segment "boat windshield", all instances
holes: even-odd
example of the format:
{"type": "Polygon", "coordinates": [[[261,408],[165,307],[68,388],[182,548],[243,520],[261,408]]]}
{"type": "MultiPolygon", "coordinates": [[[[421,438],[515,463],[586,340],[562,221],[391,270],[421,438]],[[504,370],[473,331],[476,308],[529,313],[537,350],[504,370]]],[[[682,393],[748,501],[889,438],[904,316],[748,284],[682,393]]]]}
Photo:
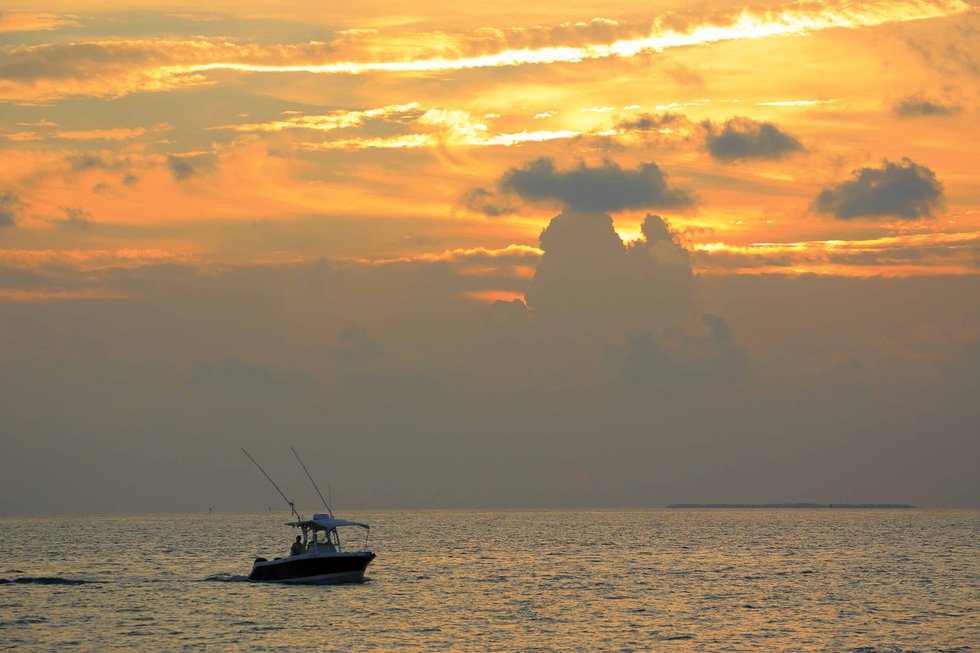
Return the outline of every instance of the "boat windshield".
{"type": "Polygon", "coordinates": [[[335,548],[339,543],[338,536],[336,530],[319,530],[315,532],[315,540],[318,551],[319,550],[335,548]]]}

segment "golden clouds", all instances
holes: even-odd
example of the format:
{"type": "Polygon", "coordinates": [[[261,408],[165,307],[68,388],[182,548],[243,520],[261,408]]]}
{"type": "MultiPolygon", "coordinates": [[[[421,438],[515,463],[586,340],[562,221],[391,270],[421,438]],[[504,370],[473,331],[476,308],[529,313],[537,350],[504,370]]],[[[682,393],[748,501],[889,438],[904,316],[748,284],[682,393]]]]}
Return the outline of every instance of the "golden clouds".
{"type": "Polygon", "coordinates": [[[7,268],[25,270],[42,270],[49,267],[54,268],[66,267],[89,271],[141,266],[152,263],[175,262],[190,262],[194,259],[188,255],[155,248],[135,248],[129,247],[112,250],[97,249],[0,249],[0,264],[7,268]]]}
{"type": "Polygon", "coordinates": [[[57,131],[52,134],[57,138],[71,140],[128,140],[141,136],[146,133],[147,129],[140,127],[135,128],[120,128],[104,129],[82,130],[69,130],[57,131]]]}
{"type": "MultiPolygon", "coordinates": [[[[899,2],[869,2],[858,5],[831,6],[810,11],[792,10],[755,15],[746,11],[727,24],[710,24],[690,26],[686,31],[677,31],[654,24],[650,35],[634,37],[635,28],[630,28],[630,37],[608,43],[600,41],[573,45],[544,45],[540,47],[525,47],[472,56],[415,58],[396,61],[340,61],[336,63],[271,65],[222,61],[188,66],[188,72],[202,72],[221,69],[248,72],[302,72],[322,74],[405,73],[437,72],[491,67],[580,62],[588,60],[611,58],[624,58],[675,48],[703,45],[723,41],[797,35],[833,28],[855,28],[940,17],[970,11],[970,6],[961,0],[911,0],[899,2]]],[[[602,27],[616,24],[612,21],[592,21],[602,27]]],[[[595,30],[582,30],[590,35],[595,30]]]]}
{"type": "Polygon", "coordinates": [[[395,263],[416,262],[451,262],[476,258],[492,260],[502,258],[508,258],[517,260],[530,259],[536,259],[543,251],[538,247],[523,245],[510,245],[504,248],[496,249],[481,247],[474,248],[449,250],[439,253],[426,253],[395,258],[373,259],[359,259],[359,262],[371,265],[383,265],[395,263]]]}
{"type": "Polygon", "coordinates": [[[337,110],[321,115],[292,115],[286,118],[263,123],[254,123],[232,124],[213,127],[210,129],[228,129],[247,132],[275,132],[291,129],[308,129],[322,131],[329,131],[360,126],[368,119],[379,118],[395,121],[401,121],[421,118],[424,113],[416,101],[406,104],[394,105],[372,109],[351,111],[337,110]]]}
{"type": "Polygon", "coordinates": [[[778,243],[755,243],[747,245],[732,245],[720,242],[693,245],[697,270],[704,274],[812,274],[863,277],[879,276],[896,277],[915,275],[975,275],[980,254],[980,232],[957,233],[921,233],[856,240],[830,240],[778,243]]]}
{"type": "MultiPolygon", "coordinates": [[[[814,415],[868,414],[864,393],[851,391],[856,378],[877,397],[904,365],[917,379],[942,369],[935,361],[976,341],[980,276],[980,184],[977,179],[976,11],[962,0],[723,0],[616,0],[596,2],[435,2],[317,3],[269,0],[189,6],[188,0],[36,0],[37,16],[0,35],[0,338],[7,404],[29,426],[49,405],[85,407],[51,428],[69,436],[88,424],[124,444],[156,423],[164,440],[187,426],[156,419],[185,398],[198,398],[205,425],[216,408],[284,406],[277,423],[311,435],[325,421],[300,405],[322,406],[327,419],[348,415],[352,433],[368,423],[393,432],[394,452],[418,450],[402,427],[434,414],[446,427],[414,429],[434,443],[483,424],[487,443],[525,422],[579,442],[593,441],[601,423],[621,424],[657,458],[649,414],[685,426],[709,404],[728,445],[732,415],[743,415],[746,396],[762,397],[753,415],[766,415],[768,398],[791,387],[788,416],[761,439],[752,423],[742,430],[761,445],[742,458],[759,461],[800,422],[797,406],[812,405],[814,415]],[[133,420],[107,432],[104,406],[124,405],[133,420]],[[610,415],[566,429],[601,403],[610,415]],[[808,401],[811,388],[854,402],[808,401]],[[845,361],[859,371],[814,373],[845,361]],[[527,412],[500,410],[512,396],[527,412]],[[556,430],[552,415],[576,413],[556,430]]],[[[936,399],[919,417],[944,414],[963,386],[941,397],[930,377],[902,392],[936,399]]],[[[871,419],[836,442],[864,441],[871,419]]],[[[890,432],[865,448],[869,456],[886,449],[890,432]]],[[[634,488],[651,476],[641,463],[634,488]]],[[[36,428],[23,439],[47,442],[36,428]]]]}
{"type": "Polygon", "coordinates": [[[47,31],[54,30],[60,27],[78,24],[78,17],[73,15],[59,15],[50,13],[32,12],[5,12],[0,14],[0,33],[36,31],[47,31]]]}
{"type": "Polygon", "coordinates": [[[572,138],[580,136],[610,136],[618,133],[613,128],[588,132],[568,129],[493,133],[485,122],[474,117],[467,110],[439,107],[426,108],[416,102],[362,110],[336,110],[320,115],[294,115],[263,123],[229,124],[210,128],[217,130],[223,129],[246,132],[279,132],[289,130],[309,130],[317,132],[328,132],[366,127],[372,121],[405,127],[413,132],[390,137],[373,137],[364,135],[298,144],[301,149],[311,151],[371,149],[394,149],[436,147],[447,145],[468,146],[510,146],[519,144],[572,138]]]}
{"type": "MultiPolygon", "coordinates": [[[[13,37],[0,50],[0,98],[11,119],[0,125],[0,192],[12,192],[28,206],[3,233],[12,247],[109,249],[127,244],[220,257],[233,248],[235,260],[304,258],[320,247],[324,255],[386,261],[477,247],[531,246],[551,212],[487,190],[507,172],[547,159],[559,172],[606,165],[628,172],[653,161],[698,202],[666,206],[674,223],[709,226],[724,246],[761,242],[816,242],[868,240],[895,232],[892,204],[846,224],[813,213],[813,197],[871,161],[909,159],[928,166],[945,189],[949,214],[936,210],[929,229],[974,231],[977,201],[965,138],[950,138],[958,130],[969,134],[975,106],[951,81],[933,85],[903,35],[968,22],[969,5],[958,0],[783,3],[765,0],[746,7],[689,8],[680,3],[614,2],[602,17],[578,14],[584,6],[452,7],[449,20],[435,4],[414,6],[412,15],[390,15],[388,9],[348,7],[327,23],[323,14],[299,21],[287,8],[267,30],[257,15],[171,12],[134,17],[91,11],[72,25],[13,37]],[[60,229],[65,207],[77,207],[93,217],[85,231],[60,229]],[[267,246],[252,224],[279,225],[287,235],[267,246]],[[301,223],[320,236],[303,239],[301,223]],[[159,235],[179,223],[180,236],[159,235]]],[[[749,267],[777,265],[757,248],[739,251],[698,249],[705,270],[737,270],[735,255],[749,267]]],[[[642,220],[634,204],[618,202],[615,218],[628,233],[642,220]]],[[[801,270],[829,262],[805,259],[792,250],[801,270]]],[[[54,12],[32,24],[55,25],[54,12]]]]}
{"type": "MultiPolygon", "coordinates": [[[[563,24],[548,31],[548,38],[535,37],[541,30],[511,30],[488,40],[486,30],[449,36],[443,33],[418,34],[401,48],[375,47],[373,41],[389,46],[393,38],[383,30],[356,30],[342,35],[336,43],[256,44],[209,40],[114,40],[7,47],[2,50],[8,61],[0,66],[0,99],[34,103],[75,95],[116,97],[136,92],[163,91],[215,83],[206,73],[223,70],[250,73],[365,74],[374,73],[419,74],[487,68],[570,63],[612,58],[622,58],[726,41],[799,35],[835,28],[859,28],[954,15],[970,11],[970,6],[961,0],[903,0],[899,2],[878,2],[754,13],[747,10],[735,16],[724,16],[716,23],[655,19],[644,31],[635,22],[625,25],[610,19],[596,19],[588,23],[563,24]],[[475,49],[486,53],[466,55],[464,51],[475,49]],[[388,58],[377,59],[379,48],[388,58]],[[446,53],[430,57],[433,49],[446,53]]],[[[34,20],[38,24],[60,24],[33,14],[12,14],[11,26],[34,20]]]]}
{"type": "Polygon", "coordinates": [[[3,47],[0,51],[5,58],[0,67],[0,100],[37,103],[78,95],[105,97],[118,97],[138,92],[157,92],[213,84],[206,77],[189,70],[190,66],[221,60],[273,65],[287,61],[315,61],[330,53],[331,45],[317,42],[281,45],[240,44],[225,41],[195,40],[152,40],[118,39],[3,47]]]}

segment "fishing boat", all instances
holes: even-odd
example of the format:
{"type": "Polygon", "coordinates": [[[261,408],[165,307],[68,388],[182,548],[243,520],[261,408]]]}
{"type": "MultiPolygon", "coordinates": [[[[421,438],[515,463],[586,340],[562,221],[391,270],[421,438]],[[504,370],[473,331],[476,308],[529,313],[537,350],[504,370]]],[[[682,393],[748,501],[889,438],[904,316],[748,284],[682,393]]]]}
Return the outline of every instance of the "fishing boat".
{"type": "Polygon", "coordinates": [[[323,502],[327,513],[314,513],[311,519],[305,519],[296,509],[294,504],[250,454],[242,448],[245,454],[271,483],[286,502],[295,520],[284,524],[301,530],[288,557],[277,557],[271,560],[261,557],[255,559],[248,578],[253,581],[300,584],[333,584],[363,582],[366,568],[377,556],[367,548],[370,531],[369,524],[336,518],[296,450],[290,448],[323,502]],[[365,534],[363,544],[359,550],[346,550],[337,530],[348,527],[362,529],[365,534]]]}
{"type": "Polygon", "coordinates": [[[314,514],[312,519],[290,522],[285,525],[301,529],[301,553],[271,560],[262,557],[256,558],[249,576],[250,580],[270,582],[308,584],[331,584],[363,582],[366,568],[375,557],[375,553],[367,550],[367,534],[363,550],[349,551],[344,550],[337,529],[345,527],[362,528],[369,534],[368,524],[335,518],[330,514],[314,514]]]}

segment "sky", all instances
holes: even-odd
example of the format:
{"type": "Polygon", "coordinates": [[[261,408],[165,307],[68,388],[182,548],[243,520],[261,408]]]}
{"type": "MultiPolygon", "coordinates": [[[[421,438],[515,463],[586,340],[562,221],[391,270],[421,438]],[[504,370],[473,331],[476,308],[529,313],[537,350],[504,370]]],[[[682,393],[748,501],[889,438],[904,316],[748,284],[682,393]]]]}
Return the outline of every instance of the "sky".
{"type": "Polygon", "coordinates": [[[980,119],[980,4],[958,0],[842,1],[459,3],[373,1],[360,3],[49,0],[0,9],[0,515],[262,509],[279,499],[238,448],[248,448],[301,506],[317,503],[288,447],[295,446],[338,508],[656,507],[675,502],[909,503],[933,507],[980,507],[980,119]]]}

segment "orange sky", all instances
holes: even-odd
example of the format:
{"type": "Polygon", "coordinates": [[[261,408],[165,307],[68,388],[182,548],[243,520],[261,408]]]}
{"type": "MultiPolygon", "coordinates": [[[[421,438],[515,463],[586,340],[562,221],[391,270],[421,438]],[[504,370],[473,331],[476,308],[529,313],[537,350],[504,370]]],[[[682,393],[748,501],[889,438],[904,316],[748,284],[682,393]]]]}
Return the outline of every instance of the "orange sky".
{"type": "Polygon", "coordinates": [[[545,156],[562,168],[611,162],[625,170],[653,161],[696,201],[678,209],[638,206],[613,212],[618,232],[627,240],[637,237],[644,213],[654,209],[685,235],[699,270],[716,274],[820,272],[835,275],[975,274],[980,210],[975,171],[977,94],[974,8],[958,0],[900,2],[715,4],[693,11],[681,3],[614,2],[598,10],[586,3],[528,7],[525,2],[482,9],[378,2],[364,7],[312,11],[305,4],[257,3],[219,6],[75,3],[9,10],[0,17],[5,61],[0,68],[3,221],[0,258],[27,250],[151,250],[206,262],[405,257],[476,247],[536,246],[537,235],[561,204],[500,197],[510,212],[488,217],[465,200],[474,189],[492,189],[506,172],[545,156]],[[856,201],[885,204],[845,218],[815,208],[818,193],[854,179],[861,167],[875,169],[907,159],[914,174],[930,172],[937,182],[923,212],[909,212],[865,186],[856,201]],[[910,265],[885,256],[849,265],[830,260],[841,248],[878,253],[884,238],[891,253],[938,242],[943,247],[910,265]],[[727,158],[710,149],[737,116],[731,132],[746,151],[727,158]],[[271,243],[250,233],[257,222],[275,236],[271,243]],[[778,252],[785,262],[775,266],[762,253],[778,252]]]}
{"type": "Polygon", "coordinates": [[[4,7],[0,21],[0,512],[199,510],[202,495],[219,510],[269,505],[252,471],[229,460],[242,444],[257,453],[295,443],[361,506],[647,506],[678,502],[874,502],[976,507],[980,370],[980,189],[978,181],[978,11],[963,0],[682,2],[360,2],[43,0],[4,7]]]}

